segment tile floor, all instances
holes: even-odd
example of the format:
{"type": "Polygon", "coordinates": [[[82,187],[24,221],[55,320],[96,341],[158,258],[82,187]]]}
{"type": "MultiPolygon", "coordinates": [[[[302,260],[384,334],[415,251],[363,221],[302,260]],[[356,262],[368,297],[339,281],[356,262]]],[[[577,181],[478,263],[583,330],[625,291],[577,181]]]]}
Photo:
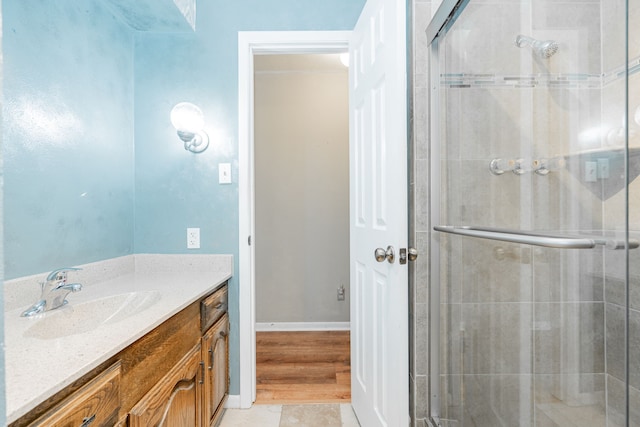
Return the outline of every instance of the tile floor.
{"type": "Polygon", "coordinates": [[[249,409],[227,409],[219,427],[347,427],[361,427],[357,419],[350,404],[326,404],[284,405],[261,405],[257,404],[249,409]]]}

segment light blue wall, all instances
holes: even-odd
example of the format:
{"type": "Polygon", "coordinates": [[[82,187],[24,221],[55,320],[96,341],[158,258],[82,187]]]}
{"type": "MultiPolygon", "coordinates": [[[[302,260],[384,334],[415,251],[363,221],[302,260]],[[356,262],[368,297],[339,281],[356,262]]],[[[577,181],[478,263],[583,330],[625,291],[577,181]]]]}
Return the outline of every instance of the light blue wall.
{"type": "Polygon", "coordinates": [[[236,270],[230,285],[231,344],[231,394],[238,394],[238,297],[237,78],[237,32],[261,30],[351,30],[366,0],[198,0],[196,32],[134,32],[113,16],[101,0],[3,0],[5,80],[3,135],[5,170],[5,278],[12,278],[37,273],[65,265],[75,265],[133,253],[232,253],[236,258],[236,270]],[[193,101],[204,110],[207,129],[212,136],[212,146],[200,156],[185,152],[168,119],[171,108],[179,101],[193,101]],[[201,250],[186,250],[186,227],[201,227],[201,250]],[[217,165],[221,162],[232,163],[233,185],[217,185],[217,165]]]}
{"type": "Polygon", "coordinates": [[[230,394],[239,394],[238,309],[238,217],[237,156],[238,100],[237,31],[326,30],[352,30],[366,1],[362,0],[200,0],[197,4],[196,33],[184,35],[153,33],[138,33],[136,37],[135,59],[136,167],[136,212],[135,249],[136,253],[157,252],[168,253],[187,252],[185,237],[187,226],[201,227],[202,253],[232,253],[235,257],[236,270],[230,283],[229,306],[231,323],[230,346],[230,394]],[[180,101],[192,101],[203,110],[208,131],[219,135],[206,153],[195,155],[185,152],[169,121],[169,110],[180,101]],[[222,162],[232,163],[233,185],[218,185],[218,165],[222,162]]]}
{"type": "Polygon", "coordinates": [[[75,265],[133,253],[133,211],[133,32],[122,24],[96,0],[4,0],[3,7],[4,100],[3,105],[4,169],[5,187],[4,222],[5,278],[9,279],[68,265],[75,265]]]}
{"type": "MultiPolygon", "coordinates": [[[[3,144],[2,134],[0,132],[0,290],[4,283],[4,246],[2,243],[4,234],[3,229],[3,189],[4,173],[2,148],[3,144]]],[[[5,425],[6,419],[6,402],[4,396],[6,395],[5,374],[5,362],[4,351],[0,350],[0,421],[0,425],[5,425]]],[[[4,316],[0,316],[0,348],[4,350],[4,316]]],[[[2,95],[3,67],[3,58],[0,54],[0,100],[2,95]]],[[[0,307],[4,307],[4,293],[0,291],[0,307]]],[[[2,27],[2,1],[0,0],[0,31],[2,27]]],[[[2,42],[2,36],[0,33],[0,46],[2,42]]],[[[2,114],[0,110],[0,122],[1,124],[2,114]]]]}

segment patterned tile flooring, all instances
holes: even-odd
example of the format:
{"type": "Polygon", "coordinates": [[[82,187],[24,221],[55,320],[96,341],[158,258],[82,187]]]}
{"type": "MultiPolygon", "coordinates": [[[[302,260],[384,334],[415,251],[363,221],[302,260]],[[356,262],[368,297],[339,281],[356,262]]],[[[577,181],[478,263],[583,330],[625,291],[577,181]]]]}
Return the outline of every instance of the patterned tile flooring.
{"type": "Polygon", "coordinates": [[[255,405],[248,409],[227,409],[219,427],[347,427],[361,427],[357,419],[350,404],[305,404],[303,405],[255,405]]]}

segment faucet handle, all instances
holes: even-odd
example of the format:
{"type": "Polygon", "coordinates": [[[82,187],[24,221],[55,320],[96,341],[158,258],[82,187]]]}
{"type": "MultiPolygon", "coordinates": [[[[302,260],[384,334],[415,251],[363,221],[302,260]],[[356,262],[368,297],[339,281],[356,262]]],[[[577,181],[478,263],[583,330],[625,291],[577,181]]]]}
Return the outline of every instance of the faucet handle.
{"type": "Polygon", "coordinates": [[[64,268],[56,269],[49,274],[46,279],[48,281],[66,281],[67,276],[67,272],[71,271],[75,271],[82,270],[81,268],[66,267],[64,268]]]}

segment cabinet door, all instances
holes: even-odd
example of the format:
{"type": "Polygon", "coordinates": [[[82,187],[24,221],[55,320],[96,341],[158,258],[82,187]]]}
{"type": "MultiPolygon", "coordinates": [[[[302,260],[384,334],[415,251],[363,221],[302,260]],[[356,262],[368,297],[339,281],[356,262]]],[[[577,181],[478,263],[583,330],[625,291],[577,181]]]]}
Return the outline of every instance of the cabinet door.
{"type": "Polygon", "coordinates": [[[129,427],[148,427],[152,426],[181,427],[200,427],[202,418],[201,408],[204,368],[201,359],[201,347],[198,343],[194,348],[187,353],[134,407],[130,412],[129,421],[129,427]]]}
{"type": "Polygon", "coordinates": [[[214,425],[215,419],[220,414],[222,409],[220,406],[226,395],[228,390],[228,332],[229,326],[228,315],[226,314],[212,327],[211,327],[203,337],[203,359],[206,365],[204,391],[204,400],[205,404],[204,413],[204,422],[206,426],[214,425]]]}

